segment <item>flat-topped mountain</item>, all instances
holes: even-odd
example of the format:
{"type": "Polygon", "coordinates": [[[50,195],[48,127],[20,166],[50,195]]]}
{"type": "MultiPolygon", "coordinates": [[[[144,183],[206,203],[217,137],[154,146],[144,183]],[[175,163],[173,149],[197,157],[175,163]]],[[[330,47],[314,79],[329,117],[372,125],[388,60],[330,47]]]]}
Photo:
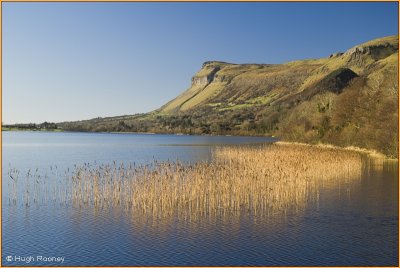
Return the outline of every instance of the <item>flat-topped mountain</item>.
{"type": "Polygon", "coordinates": [[[216,61],[205,62],[202,67],[191,79],[191,86],[180,95],[157,110],[146,114],[97,119],[59,124],[62,128],[69,130],[102,131],[122,131],[168,133],[250,135],[274,135],[286,140],[309,142],[324,142],[344,146],[351,145],[374,149],[390,155],[397,155],[398,125],[398,36],[383,37],[355,46],[344,52],[334,52],[325,58],[294,61],[283,64],[238,64],[216,61]]]}

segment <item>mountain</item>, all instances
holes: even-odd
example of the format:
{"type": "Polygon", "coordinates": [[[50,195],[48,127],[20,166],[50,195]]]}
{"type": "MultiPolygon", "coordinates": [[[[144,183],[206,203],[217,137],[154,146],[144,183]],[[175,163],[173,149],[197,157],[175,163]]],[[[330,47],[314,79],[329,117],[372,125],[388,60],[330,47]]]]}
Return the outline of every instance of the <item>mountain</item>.
{"type": "Polygon", "coordinates": [[[329,143],[341,146],[357,146],[377,150],[391,156],[398,156],[398,36],[383,37],[355,46],[344,52],[336,52],[324,58],[294,61],[282,64],[238,64],[216,61],[205,62],[199,72],[192,77],[191,87],[174,99],[155,111],[145,114],[107,118],[99,118],[85,121],[60,123],[61,127],[68,130],[101,131],[122,131],[168,133],[248,135],[274,135],[286,140],[314,143],[319,142],[329,143]]]}

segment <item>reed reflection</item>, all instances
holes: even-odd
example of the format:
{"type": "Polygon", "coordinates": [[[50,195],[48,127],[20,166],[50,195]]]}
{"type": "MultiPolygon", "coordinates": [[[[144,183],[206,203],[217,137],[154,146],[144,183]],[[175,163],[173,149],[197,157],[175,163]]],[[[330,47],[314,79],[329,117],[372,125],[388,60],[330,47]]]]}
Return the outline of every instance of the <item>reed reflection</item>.
{"type": "MultiPolygon", "coordinates": [[[[52,203],[79,208],[91,208],[97,211],[107,208],[113,208],[130,215],[137,221],[144,220],[148,225],[149,221],[159,222],[175,220],[194,222],[206,219],[221,219],[251,215],[266,217],[294,210],[301,212],[310,200],[318,200],[320,185],[331,187],[339,187],[361,178],[364,157],[361,153],[334,148],[326,148],[315,146],[279,143],[271,145],[217,147],[213,152],[213,160],[209,162],[200,162],[190,165],[170,161],[164,162],[155,161],[149,165],[125,165],[109,164],[93,166],[86,164],[79,166],[61,176],[55,166],[49,176],[57,178],[50,180],[48,175],[41,176],[37,171],[33,174],[29,171],[25,177],[21,176],[17,170],[9,169],[9,205],[15,205],[19,202],[28,207],[33,204],[42,205],[52,203]]],[[[375,163],[369,161],[366,168],[375,163]]]]}

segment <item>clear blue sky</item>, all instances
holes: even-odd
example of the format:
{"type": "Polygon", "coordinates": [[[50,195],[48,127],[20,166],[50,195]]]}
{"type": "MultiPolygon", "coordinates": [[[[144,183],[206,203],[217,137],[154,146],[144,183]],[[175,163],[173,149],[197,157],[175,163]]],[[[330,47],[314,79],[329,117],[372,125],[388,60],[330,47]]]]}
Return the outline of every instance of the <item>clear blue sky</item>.
{"type": "Polygon", "coordinates": [[[3,29],[3,52],[2,122],[7,123],[21,123],[51,121],[56,122],[146,112],[156,109],[189,87],[191,76],[198,71],[204,61],[218,60],[236,63],[280,63],[300,59],[325,57],[336,51],[344,51],[357,44],[376,38],[398,34],[398,3],[388,3],[133,3],[2,3],[3,29]]]}

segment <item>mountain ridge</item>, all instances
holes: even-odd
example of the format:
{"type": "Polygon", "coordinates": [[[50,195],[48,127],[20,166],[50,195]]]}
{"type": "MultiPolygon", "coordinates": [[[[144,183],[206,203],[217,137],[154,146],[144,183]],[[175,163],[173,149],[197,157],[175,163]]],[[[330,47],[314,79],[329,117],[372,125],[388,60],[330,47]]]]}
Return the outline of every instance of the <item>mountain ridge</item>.
{"type": "Polygon", "coordinates": [[[356,45],[344,52],[336,52],[319,59],[298,60],[281,64],[238,64],[219,61],[205,61],[201,68],[191,79],[191,87],[158,109],[145,114],[96,119],[76,122],[66,122],[58,124],[64,129],[83,131],[117,131],[167,133],[248,135],[274,135],[286,140],[312,143],[321,142],[342,146],[356,146],[377,150],[391,156],[398,155],[398,36],[388,36],[356,45]]]}

